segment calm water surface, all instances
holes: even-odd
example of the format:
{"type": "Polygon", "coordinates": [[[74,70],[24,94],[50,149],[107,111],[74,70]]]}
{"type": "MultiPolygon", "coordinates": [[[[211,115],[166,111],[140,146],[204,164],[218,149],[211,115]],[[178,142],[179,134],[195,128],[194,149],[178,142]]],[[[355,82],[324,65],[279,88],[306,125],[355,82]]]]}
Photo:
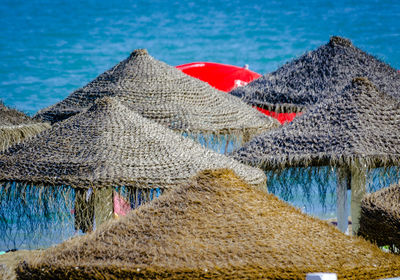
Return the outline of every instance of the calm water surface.
{"type": "Polygon", "coordinates": [[[64,98],[73,90],[82,86],[129,55],[132,50],[139,48],[147,48],[152,56],[169,64],[176,65],[194,61],[212,61],[237,65],[249,64],[251,69],[263,74],[274,70],[286,62],[327,42],[330,35],[340,35],[350,38],[354,44],[400,69],[400,1],[319,1],[315,0],[305,1],[181,1],[97,1],[0,0],[0,97],[5,103],[31,114],[64,98]]]}

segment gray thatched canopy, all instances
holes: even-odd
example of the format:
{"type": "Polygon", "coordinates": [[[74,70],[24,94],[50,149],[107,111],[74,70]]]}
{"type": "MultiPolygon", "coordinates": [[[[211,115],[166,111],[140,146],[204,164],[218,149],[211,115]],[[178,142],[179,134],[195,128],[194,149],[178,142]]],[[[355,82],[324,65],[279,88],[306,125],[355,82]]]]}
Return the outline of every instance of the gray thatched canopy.
{"type": "Polygon", "coordinates": [[[296,166],[317,166],[326,165],[337,166],[350,165],[356,159],[366,162],[369,167],[400,165],[400,101],[380,91],[369,81],[365,78],[356,78],[339,94],[325,100],[297,118],[291,123],[277,130],[256,137],[234,153],[234,157],[243,162],[266,169],[279,169],[296,166]]]}
{"type": "Polygon", "coordinates": [[[365,238],[374,242],[380,246],[389,245],[393,251],[400,253],[400,184],[396,184],[391,186],[366,195],[362,201],[361,208],[360,227],[359,234],[365,238]]]}
{"type": "Polygon", "coordinates": [[[49,121],[53,123],[65,119],[86,109],[92,105],[95,99],[107,96],[117,97],[125,105],[147,118],[151,119],[174,130],[193,133],[220,134],[253,135],[279,125],[276,121],[260,113],[235,97],[229,95],[213,88],[208,84],[187,75],[175,68],[155,59],[148,54],[146,50],[135,50],[129,57],[101,75],[84,87],[72,93],[64,100],[37,113],[36,118],[49,121]]]}
{"type": "Polygon", "coordinates": [[[333,36],[327,44],[322,46],[316,50],[309,52],[294,60],[286,64],[274,72],[265,75],[243,87],[232,90],[230,94],[240,97],[247,103],[278,112],[295,112],[302,111],[306,108],[329,96],[340,93],[347,84],[355,77],[366,77],[376,85],[379,90],[400,98],[400,76],[395,69],[374,57],[355,47],[350,40],[344,38],[333,36]]]}
{"type": "Polygon", "coordinates": [[[46,123],[42,123],[33,120],[28,116],[22,112],[12,108],[6,107],[0,99],[0,152],[5,150],[8,147],[34,135],[50,127],[50,125],[46,123]]]}
{"type": "Polygon", "coordinates": [[[0,182],[13,181],[38,185],[67,185],[73,187],[86,188],[93,187],[132,186],[146,189],[155,187],[168,188],[186,180],[194,175],[200,170],[212,168],[231,168],[240,176],[251,184],[259,185],[266,181],[263,171],[240,164],[234,160],[205,149],[191,140],[183,137],[160,125],[142,117],[111,98],[105,98],[94,104],[90,109],[63,122],[57,123],[50,129],[37,136],[11,148],[0,156],[0,182]]]}
{"type": "Polygon", "coordinates": [[[304,280],[306,273],[323,271],[337,273],[340,279],[377,279],[396,276],[400,274],[400,257],[385,253],[374,245],[360,238],[353,238],[345,235],[329,224],[304,214],[271,195],[251,187],[229,170],[203,171],[190,182],[174,189],[151,203],[132,212],[125,217],[107,224],[88,235],[74,238],[25,260],[17,269],[18,279],[119,279],[295,279],[304,280]]]}
{"type": "MultiPolygon", "coordinates": [[[[320,102],[297,118],[293,122],[274,131],[257,136],[234,153],[234,158],[242,162],[269,170],[269,187],[275,188],[271,183],[277,183],[277,189],[285,191],[292,186],[291,178],[298,175],[307,180],[302,186],[309,201],[311,188],[315,179],[321,180],[318,187],[319,199],[324,207],[329,184],[335,169],[331,168],[327,169],[326,166],[336,167],[337,183],[337,206],[339,226],[344,232],[347,228],[347,189],[352,189],[351,211],[353,226],[353,232],[357,233],[361,200],[366,190],[366,182],[368,174],[373,168],[395,166],[400,166],[400,100],[381,92],[369,81],[365,78],[356,78],[339,94],[320,102]],[[279,172],[288,173],[285,177],[279,172]],[[312,166],[317,168],[308,168],[312,166]]],[[[381,174],[379,179],[385,178],[386,174],[381,174]]],[[[398,172],[393,176],[398,177],[398,172]]]]}

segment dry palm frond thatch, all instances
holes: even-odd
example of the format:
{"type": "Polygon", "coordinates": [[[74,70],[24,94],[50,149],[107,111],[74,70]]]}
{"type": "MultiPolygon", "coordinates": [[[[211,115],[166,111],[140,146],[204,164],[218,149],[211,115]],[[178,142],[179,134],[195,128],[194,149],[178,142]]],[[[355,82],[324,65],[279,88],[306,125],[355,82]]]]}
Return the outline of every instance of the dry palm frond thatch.
{"type": "Polygon", "coordinates": [[[117,221],[110,222],[89,235],[72,239],[45,251],[41,255],[28,259],[17,268],[18,279],[82,279],[213,279],[304,279],[306,273],[320,271],[337,273],[340,279],[374,279],[398,275],[400,271],[400,257],[382,251],[377,247],[362,239],[346,236],[329,224],[306,215],[281,201],[274,196],[251,187],[229,170],[203,171],[190,182],[172,190],[157,200],[132,212],[127,216],[117,221]]]}
{"type": "Polygon", "coordinates": [[[349,39],[333,36],[327,44],[322,46],[316,50],[309,52],[291,62],[286,64],[274,72],[265,75],[243,87],[239,87],[230,93],[239,97],[247,103],[273,111],[280,112],[296,112],[303,111],[308,107],[315,104],[325,98],[334,95],[339,94],[348,83],[355,77],[366,77],[376,85],[379,90],[393,96],[400,98],[400,75],[395,69],[354,46],[349,39]]]}
{"type": "Polygon", "coordinates": [[[262,171],[239,163],[234,160],[204,148],[190,139],[185,138],[162,126],[149,120],[130,110],[113,98],[102,98],[88,110],[65,121],[56,124],[49,130],[30,140],[13,147],[0,156],[0,182],[8,181],[27,182],[37,185],[66,185],[77,188],[125,186],[139,187],[147,189],[154,185],[166,189],[188,179],[201,170],[212,168],[231,168],[240,176],[251,184],[259,185],[266,181],[262,171]]]}
{"type": "Polygon", "coordinates": [[[389,245],[392,249],[396,248],[398,254],[400,247],[400,185],[396,184],[373,193],[366,195],[362,201],[361,208],[360,229],[359,234],[367,239],[377,243],[380,246],[389,245]]]}
{"type": "MultiPolygon", "coordinates": [[[[395,98],[381,92],[369,81],[365,78],[355,78],[341,93],[319,103],[289,124],[277,130],[256,137],[234,153],[234,158],[245,163],[275,172],[295,167],[296,172],[310,172],[310,167],[329,166],[343,170],[344,177],[352,176],[352,180],[348,179],[346,184],[356,184],[358,179],[365,190],[365,172],[372,168],[383,167],[400,166],[400,101],[395,98]]],[[[362,192],[358,193],[352,192],[352,202],[356,203],[357,197],[362,198],[362,192]]],[[[355,224],[358,219],[353,216],[353,230],[357,230],[355,224]]],[[[322,186],[327,185],[326,180],[322,179],[322,186]]]]}
{"type": "Polygon", "coordinates": [[[230,135],[247,140],[251,136],[280,125],[277,121],[262,114],[237,98],[217,90],[206,83],[185,74],[175,68],[153,58],[144,50],[138,50],[134,51],[129,57],[101,75],[84,87],[72,93],[64,100],[48,108],[39,111],[36,117],[54,123],[69,117],[84,110],[92,105],[95,99],[107,96],[117,97],[125,105],[145,117],[162,124],[173,130],[187,133],[220,136],[221,135],[230,135]]]}
{"type": "Polygon", "coordinates": [[[6,107],[0,100],[0,152],[4,151],[5,149],[14,144],[21,142],[23,139],[31,137],[46,129],[50,128],[50,125],[46,123],[41,123],[33,120],[28,116],[18,110],[6,107]]]}
{"type": "Polygon", "coordinates": [[[112,98],[107,97],[99,100],[88,110],[56,124],[50,129],[17,145],[12,146],[0,156],[0,230],[4,233],[0,238],[0,250],[4,246],[14,248],[20,243],[22,247],[37,248],[46,234],[52,234],[57,240],[61,233],[68,237],[73,234],[73,224],[76,230],[92,231],[94,218],[97,225],[110,218],[115,210],[115,197],[113,190],[120,192],[129,208],[135,208],[154,197],[154,191],[162,192],[184,182],[201,170],[213,168],[232,168],[236,174],[251,184],[265,188],[265,175],[261,170],[241,164],[234,160],[205,148],[199,144],[139,115],[112,98]],[[21,241],[22,231],[26,233],[27,238],[21,241]],[[61,230],[60,234],[53,234],[52,229],[61,230]],[[12,243],[14,238],[20,239],[12,243]],[[44,230],[40,231],[43,224],[44,230]]]}
{"type": "Polygon", "coordinates": [[[400,140],[399,136],[400,130],[400,101],[379,91],[372,83],[365,78],[356,78],[339,94],[318,104],[289,124],[277,130],[256,137],[242,148],[235,152],[235,158],[243,162],[266,169],[281,169],[296,166],[306,167],[311,166],[322,166],[326,165],[337,166],[350,165],[356,159],[366,161],[369,167],[400,165],[400,140]]]}

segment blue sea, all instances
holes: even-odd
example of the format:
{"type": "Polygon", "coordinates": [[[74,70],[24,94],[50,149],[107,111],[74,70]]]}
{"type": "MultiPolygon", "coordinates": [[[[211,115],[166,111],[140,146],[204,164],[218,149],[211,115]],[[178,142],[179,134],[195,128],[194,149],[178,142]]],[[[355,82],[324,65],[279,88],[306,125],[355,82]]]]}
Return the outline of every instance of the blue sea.
{"type": "MultiPolygon", "coordinates": [[[[351,1],[337,0],[333,1],[301,0],[275,1],[217,1],[142,1],[124,0],[120,1],[34,0],[0,0],[0,97],[6,104],[32,115],[39,110],[63,99],[74,90],[84,85],[125,58],[135,49],[146,48],[152,56],[171,65],[177,65],[197,61],[210,61],[241,66],[248,64],[251,70],[264,74],[274,70],[293,59],[328,42],[330,36],[335,35],[347,37],[357,46],[400,70],[400,1],[369,1],[363,0],[351,1]]],[[[320,206],[315,209],[304,209],[306,212],[326,218],[334,216],[335,190],[328,199],[328,211],[322,211],[320,206]]],[[[293,204],[303,209],[301,190],[290,195],[293,204]]],[[[1,243],[0,250],[20,246],[1,243]]],[[[287,194],[276,191],[279,196],[285,198],[287,194]]],[[[315,195],[312,199],[316,201],[320,198],[315,195]]]]}
{"type": "Polygon", "coordinates": [[[44,0],[0,0],[0,98],[7,104],[31,114],[64,98],[72,91],[82,86],[129,55],[136,48],[146,48],[152,56],[171,65],[177,65],[195,61],[211,61],[242,66],[249,63],[250,69],[262,74],[273,71],[285,63],[327,42],[331,35],[340,35],[351,39],[355,45],[397,68],[400,68],[400,2],[396,0],[386,1],[346,0],[324,1],[317,0],[257,1],[217,1],[138,1],[124,0],[120,1],[44,0]]]}

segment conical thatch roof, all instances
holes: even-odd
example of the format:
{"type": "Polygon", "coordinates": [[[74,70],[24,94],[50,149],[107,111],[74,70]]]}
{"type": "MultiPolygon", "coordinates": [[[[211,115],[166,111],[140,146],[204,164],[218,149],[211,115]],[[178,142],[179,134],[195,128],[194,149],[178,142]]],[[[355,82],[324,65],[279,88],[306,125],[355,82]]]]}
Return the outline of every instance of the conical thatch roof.
{"type": "Polygon", "coordinates": [[[8,126],[24,124],[35,123],[37,123],[30,118],[30,117],[25,114],[24,113],[12,108],[7,107],[0,99],[0,126],[8,126]]]}
{"type": "Polygon", "coordinates": [[[4,150],[11,145],[19,142],[26,138],[31,137],[40,132],[50,127],[50,125],[46,123],[41,123],[34,121],[27,115],[15,109],[9,108],[0,100],[0,152],[4,150]]]}
{"type": "Polygon", "coordinates": [[[155,187],[167,188],[194,176],[198,171],[210,168],[231,168],[240,176],[250,183],[257,185],[266,181],[263,171],[240,164],[234,160],[208,150],[191,140],[187,139],[160,125],[142,117],[111,98],[105,98],[100,100],[88,110],[65,121],[55,124],[52,128],[37,136],[7,150],[0,158],[0,181],[12,181],[33,183],[37,185],[66,185],[85,188],[92,186],[98,187],[115,186],[131,186],[143,188],[150,188],[155,187]]]}
{"type": "Polygon", "coordinates": [[[386,94],[379,92],[373,84],[365,78],[356,78],[344,89],[342,93],[329,99],[325,100],[297,118],[291,123],[277,130],[256,137],[234,153],[234,157],[243,162],[266,169],[274,169],[292,166],[318,166],[323,165],[348,166],[356,159],[366,163],[370,167],[400,165],[400,101],[386,94]]]}
{"type": "Polygon", "coordinates": [[[306,215],[271,195],[251,187],[227,170],[204,171],[190,183],[176,188],[155,201],[132,212],[122,219],[108,223],[91,234],[72,239],[50,249],[20,265],[16,272],[21,279],[63,279],[67,276],[71,279],[85,278],[90,279],[228,279],[304,279],[307,272],[337,272],[340,279],[374,279],[400,275],[400,258],[382,251],[377,247],[362,239],[346,236],[329,224],[306,215]]]}
{"type": "Polygon", "coordinates": [[[274,120],[265,116],[238,99],[215,89],[206,83],[185,74],[175,68],[155,59],[148,54],[146,50],[135,50],[129,57],[101,75],[84,87],[72,93],[64,100],[48,108],[41,110],[36,117],[53,123],[69,117],[91,106],[95,99],[105,96],[114,96],[118,98],[127,106],[145,117],[153,120],[175,130],[194,133],[229,134],[241,134],[246,133],[251,135],[280,125],[274,120]]]}
{"type": "Polygon", "coordinates": [[[380,246],[388,245],[393,247],[394,245],[399,251],[400,247],[400,185],[398,184],[380,190],[374,193],[367,194],[362,201],[361,206],[361,213],[359,234],[367,239],[377,243],[380,246]]]}
{"type": "Polygon", "coordinates": [[[400,98],[400,76],[395,69],[359,49],[352,44],[350,40],[344,38],[333,36],[327,44],[322,46],[316,50],[307,53],[291,62],[286,64],[274,72],[265,75],[243,87],[232,90],[230,94],[240,97],[247,103],[278,112],[293,112],[302,111],[307,107],[314,104],[328,96],[340,93],[347,84],[355,77],[366,77],[376,85],[379,90],[393,96],[400,98]]]}

